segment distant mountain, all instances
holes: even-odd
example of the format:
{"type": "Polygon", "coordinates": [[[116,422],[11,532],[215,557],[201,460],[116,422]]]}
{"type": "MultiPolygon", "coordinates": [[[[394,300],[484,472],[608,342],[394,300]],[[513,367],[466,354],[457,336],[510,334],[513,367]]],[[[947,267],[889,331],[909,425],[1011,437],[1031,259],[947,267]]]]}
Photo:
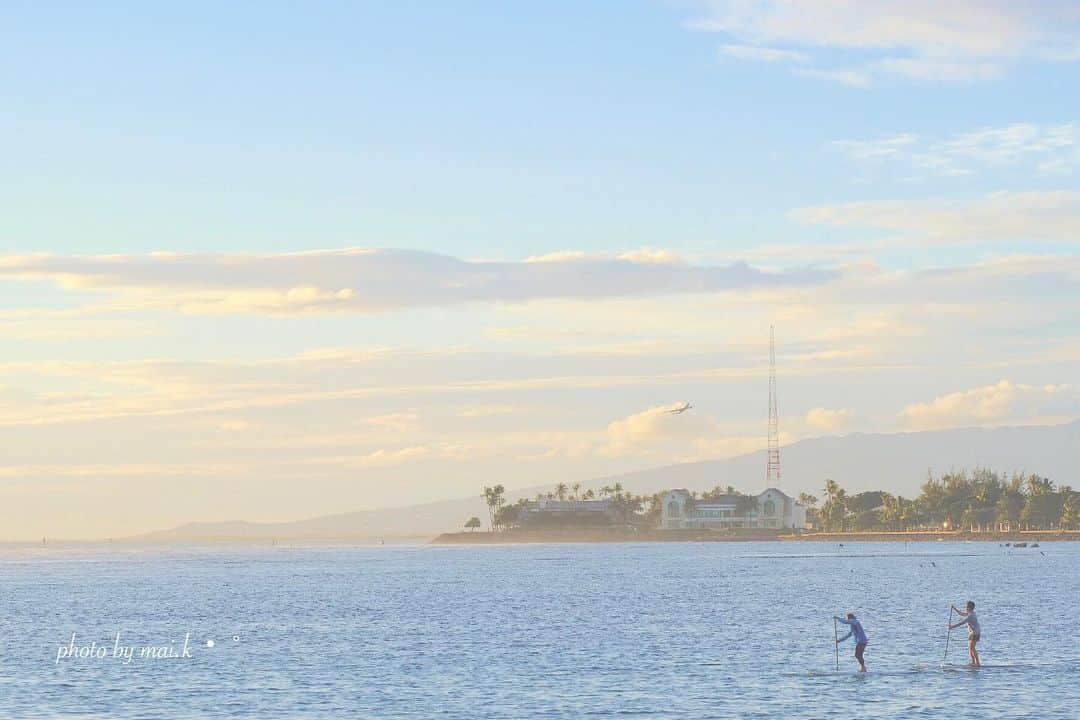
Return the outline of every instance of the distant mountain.
{"type": "MultiPolygon", "coordinates": [[[[984,467],[1007,472],[1018,470],[1036,472],[1057,482],[1080,488],[1080,420],[1065,425],[1012,427],[987,429],[976,428],[895,434],[860,434],[804,440],[781,448],[782,478],[781,489],[793,495],[805,490],[819,496],[826,477],[834,480],[851,492],[880,489],[910,497],[916,495],[929,470],[936,475],[954,469],[984,467]]],[[[486,520],[487,511],[482,498],[475,497],[370,511],[352,512],[283,523],[222,522],[193,523],[131,539],[143,541],[172,541],[226,539],[327,539],[426,536],[460,529],[467,518],[474,515],[486,520]]],[[[761,490],[764,484],[765,452],[761,451],[732,458],[666,466],[601,478],[585,485],[594,489],[617,482],[632,493],[651,493],[665,488],[707,489],[730,484],[743,491],[761,490]]],[[[549,485],[508,491],[509,501],[552,489],[549,485]]]]}

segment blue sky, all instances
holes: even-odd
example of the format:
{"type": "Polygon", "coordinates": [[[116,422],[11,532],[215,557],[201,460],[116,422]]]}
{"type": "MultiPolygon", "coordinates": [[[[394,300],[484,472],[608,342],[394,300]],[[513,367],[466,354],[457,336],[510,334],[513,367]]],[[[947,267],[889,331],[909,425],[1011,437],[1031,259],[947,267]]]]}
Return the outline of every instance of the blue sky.
{"type": "Polygon", "coordinates": [[[294,4],[186,4],[169,8],[120,3],[103,6],[27,4],[6,12],[3,134],[9,173],[3,224],[7,250],[135,252],[181,246],[193,250],[292,250],[349,245],[412,247],[463,256],[519,258],[565,248],[611,251],[658,244],[696,254],[775,242],[822,242],[821,233],[794,227],[783,217],[788,208],[841,200],[974,194],[1010,188],[1070,187],[1070,176],[1018,177],[1008,169],[969,177],[906,183],[900,173],[880,172],[867,184],[830,142],[907,133],[934,138],[1013,123],[1060,124],[1077,116],[1076,71],[1072,64],[1019,63],[994,82],[945,84],[888,78],[866,89],[807,79],[773,63],[744,62],[720,53],[731,36],[689,28],[709,12],[693,3],[314,3],[301,13],[294,4]]]}
{"type": "Polygon", "coordinates": [[[477,477],[509,477],[518,486],[752,451],[763,443],[761,360],[770,323],[779,327],[785,442],[821,434],[1060,422],[1078,416],[1080,173],[1080,15],[1072,3],[849,1],[809,3],[641,0],[633,2],[247,3],[21,3],[0,13],[0,349],[5,354],[0,435],[21,448],[0,479],[0,495],[25,507],[13,537],[64,534],[54,524],[94,517],[133,532],[194,518],[278,519],[473,493],[477,477]],[[663,408],[694,399],[698,415],[673,426],[663,408]],[[120,496],[139,516],[114,508],[120,496]]]}

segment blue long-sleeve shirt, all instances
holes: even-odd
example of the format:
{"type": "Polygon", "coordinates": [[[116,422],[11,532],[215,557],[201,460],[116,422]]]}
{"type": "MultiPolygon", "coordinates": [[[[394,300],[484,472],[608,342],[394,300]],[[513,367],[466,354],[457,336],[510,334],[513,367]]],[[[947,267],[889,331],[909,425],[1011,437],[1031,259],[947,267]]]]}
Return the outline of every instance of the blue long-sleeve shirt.
{"type": "Polygon", "coordinates": [[[851,630],[837,641],[843,641],[854,635],[856,644],[868,644],[868,639],[858,619],[849,620],[845,618],[835,617],[836,620],[846,625],[850,626],[851,630]]]}

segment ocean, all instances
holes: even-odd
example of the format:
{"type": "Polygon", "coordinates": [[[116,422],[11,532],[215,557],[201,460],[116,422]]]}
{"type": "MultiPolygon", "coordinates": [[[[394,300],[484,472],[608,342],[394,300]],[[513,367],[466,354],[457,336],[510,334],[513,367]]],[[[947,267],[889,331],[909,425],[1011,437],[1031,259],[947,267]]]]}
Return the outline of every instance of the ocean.
{"type": "Polygon", "coordinates": [[[1039,548],[1013,549],[994,543],[777,543],[773,542],[452,546],[333,546],[125,550],[87,547],[0,549],[0,718],[842,718],[1080,718],[1080,646],[1075,628],[1080,587],[1080,543],[1044,543],[1039,548]],[[954,630],[944,659],[949,604],[975,600],[982,627],[982,670],[966,669],[966,630],[954,630]],[[866,676],[857,675],[851,640],[841,645],[837,671],[832,615],[855,611],[870,638],[866,676]]]}

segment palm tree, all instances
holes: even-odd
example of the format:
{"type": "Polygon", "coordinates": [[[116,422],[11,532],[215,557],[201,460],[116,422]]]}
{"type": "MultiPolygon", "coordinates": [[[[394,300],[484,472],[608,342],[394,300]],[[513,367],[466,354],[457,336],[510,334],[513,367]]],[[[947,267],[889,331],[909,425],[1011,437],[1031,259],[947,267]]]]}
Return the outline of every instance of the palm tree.
{"type": "Polygon", "coordinates": [[[751,513],[755,512],[758,508],[759,504],[757,497],[752,495],[739,495],[736,501],[736,505],[735,510],[736,514],[741,515],[748,519],[751,513]]]}
{"type": "Polygon", "coordinates": [[[1014,526],[1018,524],[1024,504],[1023,496],[1018,491],[1010,488],[1002,492],[995,506],[995,519],[1000,529],[1012,530],[1014,526]]]}
{"type": "Polygon", "coordinates": [[[1049,494],[1054,491],[1054,483],[1050,480],[1033,474],[1027,478],[1027,486],[1029,495],[1034,496],[1040,496],[1049,494]]]}
{"type": "Polygon", "coordinates": [[[847,497],[845,491],[833,480],[827,478],[824,490],[826,496],[826,500],[822,508],[824,517],[831,529],[835,529],[838,525],[841,532],[843,531],[847,497]]]}
{"type": "Polygon", "coordinates": [[[1068,530],[1074,528],[1080,520],[1080,493],[1074,492],[1070,486],[1062,486],[1059,491],[1063,497],[1062,507],[1059,525],[1059,530],[1068,530]]]}
{"type": "Polygon", "coordinates": [[[484,486],[483,491],[483,496],[488,506],[491,532],[494,532],[497,527],[497,512],[503,505],[505,501],[504,497],[505,489],[503,485],[499,484],[491,487],[484,486]]]}
{"type": "Polygon", "coordinates": [[[889,529],[897,529],[902,516],[903,506],[903,498],[886,493],[882,494],[882,519],[886,524],[889,529]]]}
{"type": "Polygon", "coordinates": [[[616,497],[615,503],[620,512],[624,524],[628,524],[630,520],[640,509],[642,500],[629,493],[621,494],[616,497]]]}
{"type": "Polygon", "coordinates": [[[976,523],[979,523],[980,515],[978,508],[973,505],[968,505],[961,517],[961,523],[964,531],[974,531],[976,523]]]}
{"type": "Polygon", "coordinates": [[[563,501],[565,500],[569,489],[565,483],[560,482],[556,486],[554,493],[555,496],[558,500],[563,501]]]}
{"type": "Polygon", "coordinates": [[[576,500],[580,499],[580,492],[582,485],[581,483],[577,482],[571,486],[573,492],[572,499],[576,500]]]}

